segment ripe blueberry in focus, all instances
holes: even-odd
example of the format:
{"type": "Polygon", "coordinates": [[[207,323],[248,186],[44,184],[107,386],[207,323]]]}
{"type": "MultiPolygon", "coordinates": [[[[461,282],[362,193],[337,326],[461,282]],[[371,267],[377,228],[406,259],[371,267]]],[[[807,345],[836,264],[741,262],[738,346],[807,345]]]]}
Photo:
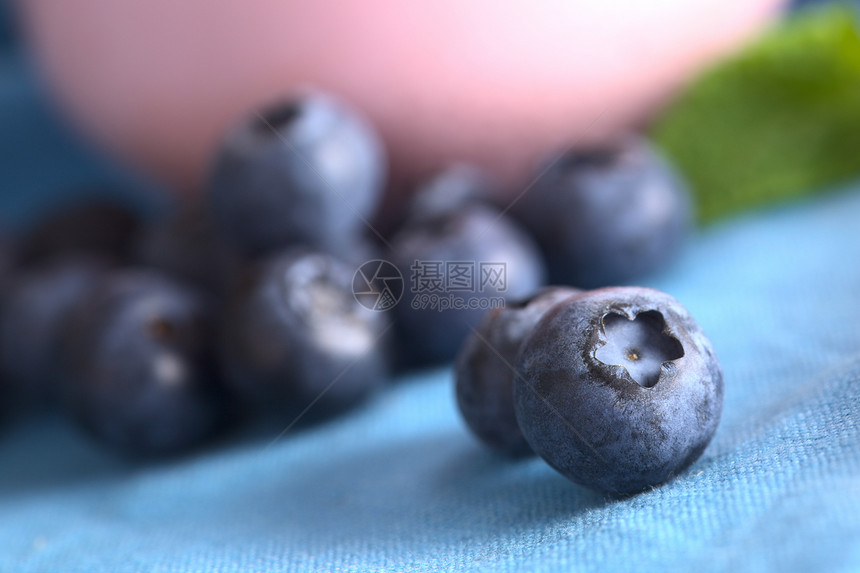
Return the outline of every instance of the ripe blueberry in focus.
{"type": "Polygon", "coordinates": [[[145,454],[166,454],[193,446],[212,436],[225,421],[225,402],[219,383],[210,336],[212,329],[207,301],[194,291],[154,271],[126,270],[110,276],[101,283],[87,302],[74,313],[63,332],[63,354],[66,368],[65,397],[72,413],[82,426],[98,439],[126,451],[145,454]]]}
{"type": "Polygon", "coordinates": [[[384,337],[387,321],[385,314],[365,309],[354,297],[352,287],[355,268],[325,253],[301,249],[289,251],[262,261],[245,278],[242,287],[233,294],[222,326],[223,354],[230,387],[253,407],[270,410],[291,422],[308,408],[307,415],[318,418],[344,410],[365,399],[382,385],[387,377],[387,356],[384,337]]]}
{"type": "Polygon", "coordinates": [[[685,184],[651,145],[638,138],[628,138],[611,148],[572,152],[552,159],[540,169],[535,185],[514,206],[515,213],[537,239],[547,259],[551,281],[586,288],[618,284],[657,269],[670,260],[678,250],[691,225],[691,200],[685,184]]]}
{"type": "Polygon", "coordinates": [[[470,204],[433,216],[409,220],[392,239],[392,261],[400,270],[406,281],[405,295],[395,309],[404,344],[404,350],[416,364],[451,361],[472,328],[477,325],[495,298],[514,300],[528,296],[545,283],[545,268],[540,252],[530,237],[512,220],[502,217],[497,210],[478,204],[470,204]],[[496,265],[501,281],[487,280],[481,265],[496,265]]]}
{"type": "Polygon", "coordinates": [[[0,376],[11,388],[12,394],[20,406],[28,406],[46,402],[55,395],[54,385],[59,374],[59,341],[63,324],[73,310],[86,299],[105,270],[100,260],[82,257],[67,257],[50,261],[36,267],[20,270],[6,288],[0,308],[0,376]]]}
{"type": "Polygon", "coordinates": [[[472,432],[485,444],[498,451],[514,456],[521,456],[533,452],[523,436],[515,417],[513,398],[514,370],[520,346],[537,322],[549,308],[558,302],[577,294],[582,291],[565,287],[546,287],[531,297],[488,312],[476,329],[466,340],[458,354],[455,371],[457,403],[461,414],[472,432]]]}
{"type": "Polygon", "coordinates": [[[618,287],[590,291],[557,304],[544,315],[525,342],[519,355],[514,391],[516,417],[529,445],[547,462],[571,480],[592,489],[613,494],[630,494],[661,484],[684,470],[700,456],[717,428],[723,404],[723,375],[711,344],[693,318],[673,297],[655,290],[635,287],[618,287]]]}
{"type": "Polygon", "coordinates": [[[323,94],[314,93],[288,101],[261,114],[252,116],[226,136],[211,174],[208,200],[215,224],[229,242],[250,255],[264,254],[291,245],[306,245],[329,249],[340,249],[365,229],[363,220],[372,217],[380,200],[387,173],[387,161],[381,141],[372,128],[359,116],[341,103],[323,94]]]}

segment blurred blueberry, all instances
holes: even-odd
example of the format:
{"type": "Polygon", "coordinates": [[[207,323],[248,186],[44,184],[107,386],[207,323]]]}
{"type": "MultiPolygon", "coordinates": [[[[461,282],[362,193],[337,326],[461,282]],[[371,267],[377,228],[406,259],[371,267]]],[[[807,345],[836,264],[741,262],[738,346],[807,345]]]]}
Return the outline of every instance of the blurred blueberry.
{"type": "Polygon", "coordinates": [[[690,228],[692,220],[691,199],[685,184],[655,149],[642,139],[629,137],[612,148],[578,151],[555,157],[539,168],[536,183],[514,206],[514,212],[538,240],[547,259],[551,281],[588,288],[622,283],[657,269],[668,262],[679,249],[690,228]]]}
{"type": "Polygon", "coordinates": [[[478,204],[469,204],[431,216],[422,216],[408,221],[392,239],[392,261],[400,270],[406,281],[406,291],[400,303],[395,307],[402,350],[413,365],[452,361],[467,336],[489,308],[501,306],[500,302],[526,297],[538,289],[545,282],[545,269],[539,250],[530,237],[513,221],[504,217],[496,209],[478,204]]]}
{"type": "Polygon", "coordinates": [[[352,110],[327,95],[314,93],[291,100],[248,118],[227,135],[215,162],[210,181],[208,200],[215,223],[226,239],[248,254],[256,255],[268,253],[290,245],[305,245],[334,250],[344,247],[365,230],[365,221],[373,216],[381,199],[387,171],[386,157],[381,141],[369,124],[352,110]]]}
{"type": "Polygon", "coordinates": [[[546,311],[556,303],[577,294],[582,291],[566,287],[546,287],[533,296],[526,299],[507,304],[505,308],[493,309],[486,314],[475,331],[467,338],[458,355],[455,370],[457,403],[461,414],[470,429],[483,443],[500,452],[513,456],[520,456],[533,453],[526,441],[516,420],[513,401],[513,389],[516,359],[523,341],[546,311]]]}
{"type": "Polygon", "coordinates": [[[141,225],[141,220],[133,210],[122,205],[101,199],[89,199],[83,202],[70,205],[61,205],[53,211],[41,217],[32,228],[24,232],[17,242],[16,262],[21,265],[30,265],[68,255],[94,255],[105,258],[117,263],[129,262],[133,243],[141,225]]]}
{"type": "Polygon", "coordinates": [[[238,253],[217,234],[205,209],[195,206],[180,209],[143,227],[134,244],[135,261],[140,265],[157,269],[192,284],[212,294],[223,294],[228,288],[232,276],[237,273],[241,263],[238,253]]]}
{"type": "Polygon", "coordinates": [[[470,164],[456,163],[445,168],[420,184],[415,190],[408,207],[407,218],[412,221],[434,218],[449,213],[473,203],[489,204],[496,194],[496,185],[485,172],[470,164]]]}
{"type": "Polygon", "coordinates": [[[55,397],[59,363],[59,345],[61,328],[72,310],[82,303],[91,292],[105,268],[98,259],[82,257],[71,257],[54,260],[37,267],[24,269],[15,274],[5,290],[0,306],[0,377],[10,388],[17,409],[43,404],[55,397]]]}
{"type": "Polygon", "coordinates": [[[62,334],[64,366],[64,397],[70,410],[79,423],[99,440],[131,453],[164,454],[186,449],[212,437],[226,419],[224,395],[220,385],[211,336],[213,331],[210,305],[197,292],[155,271],[128,269],[111,275],[101,282],[85,303],[73,313],[62,334]]]}
{"type": "Polygon", "coordinates": [[[232,296],[222,323],[222,352],[230,387],[253,408],[269,411],[291,423],[301,417],[306,419],[323,418],[356,405],[382,386],[387,378],[387,354],[384,336],[388,320],[385,314],[366,309],[356,300],[352,289],[355,267],[322,252],[299,249],[285,252],[262,261],[247,273],[238,289],[232,296]]]}
{"type": "Polygon", "coordinates": [[[656,486],[682,472],[700,456],[717,428],[723,404],[723,376],[711,344],[693,318],[674,298],[658,291],[637,287],[616,287],[587,292],[557,304],[543,316],[524,343],[518,361],[514,392],[516,417],[529,445],[547,462],[571,480],[594,490],[616,494],[630,494],[656,486]]]}

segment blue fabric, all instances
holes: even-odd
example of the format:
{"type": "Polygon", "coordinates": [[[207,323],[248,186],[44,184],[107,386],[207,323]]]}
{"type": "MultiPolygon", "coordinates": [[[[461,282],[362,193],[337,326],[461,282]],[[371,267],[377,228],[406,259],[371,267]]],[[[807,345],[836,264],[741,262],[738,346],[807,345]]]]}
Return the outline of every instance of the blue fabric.
{"type": "MultiPolygon", "coordinates": [[[[61,420],[42,419],[2,429],[0,445],[0,571],[122,572],[127,571],[269,571],[334,570],[412,571],[729,570],[860,570],[860,184],[820,198],[743,216],[700,233],[674,267],[646,282],[681,299],[709,333],[724,367],[727,387],[724,417],[712,445],[689,471],[657,490],[623,500],[605,499],[566,481],[540,460],[508,462],[482,449],[465,430],[453,403],[451,372],[446,368],[404,378],[365,408],[326,425],[293,432],[273,442],[279,428],[257,429],[195,455],[155,464],[125,461],[92,445],[61,420]]],[[[50,116],[16,58],[4,61],[0,89],[0,225],[18,221],[61,192],[66,184],[113,177],[99,159],[69,142],[69,134],[46,119],[50,116]]]]}
{"type": "Polygon", "coordinates": [[[860,186],[848,191],[739,219],[700,234],[674,268],[649,282],[683,300],[709,334],[724,365],[727,389],[724,415],[716,437],[700,461],[678,479],[656,490],[625,500],[607,500],[568,482],[539,460],[508,462],[486,452],[468,435],[454,408],[450,370],[443,369],[401,380],[370,406],[333,423],[291,434],[271,444],[277,429],[240,439],[194,456],[156,465],[129,464],[90,445],[61,423],[36,422],[11,430],[0,443],[4,471],[0,481],[0,570],[33,571],[295,571],[306,569],[412,571],[492,569],[505,570],[672,570],[679,567],[707,570],[855,570],[860,568],[860,292],[860,186]]]}

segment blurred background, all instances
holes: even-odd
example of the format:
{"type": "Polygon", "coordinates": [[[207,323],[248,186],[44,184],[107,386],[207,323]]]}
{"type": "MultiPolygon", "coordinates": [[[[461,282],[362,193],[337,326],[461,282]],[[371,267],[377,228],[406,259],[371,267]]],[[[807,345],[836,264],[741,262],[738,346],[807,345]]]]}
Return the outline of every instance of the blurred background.
{"type": "Polygon", "coordinates": [[[468,10],[450,5],[408,10],[374,5],[355,7],[356,13],[328,7],[302,8],[263,2],[251,10],[228,2],[217,10],[191,3],[180,8],[158,3],[132,9],[97,0],[70,7],[43,1],[15,3],[3,0],[3,219],[7,225],[21,224],[43,196],[62,193],[58,188],[113,187],[142,204],[158,203],[153,187],[197,196],[222,133],[251,110],[308,83],[340,94],[368,116],[382,133],[391,155],[391,204],[419,180],[452,159],[471,161],[498,174],[510,193],[522,186],[536,158],[575,140],[584,145],[609,138],[623,130],[647,126],[693,182],[708,217],[719,193],[746,195],[794,193],[842,178],[856,168],[847,146],[855,119],[847,107],[853,68],[847,16],[830,14],[792,25],[787,14],[808,14],[839,2],[783,2],[764,0],[728,6],[721,2],[659,2],[636,8],[619,3],[541,3],[524,23],[507,7],[488,12],[478,3],[468,10]],[[785,28],[727,65],[713,67],[714,61],[736,53],[756,35],[775,26],[785,28]],[[282,46],[280,21],[303,23],[287,30],[289,50],[282,46]],[[773,191],[749,188],[733,178],[755,179],[773,191]],[[714,164],[736,166],[719,181],[714,164]],[[725,139],[733,135],[755,155],[725,139]],[[680,89],[700,77],[689,93],[680,89]],[[805,146],[783,132],[805,139],[805,146]]]}

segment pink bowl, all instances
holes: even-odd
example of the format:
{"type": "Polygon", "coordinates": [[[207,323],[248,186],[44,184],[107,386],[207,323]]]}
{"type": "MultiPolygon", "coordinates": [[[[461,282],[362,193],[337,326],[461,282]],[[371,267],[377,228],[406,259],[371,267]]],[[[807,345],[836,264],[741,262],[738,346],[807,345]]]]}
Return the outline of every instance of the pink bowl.
{"type": "Polygon", "coordinates": [[[453,0],[390,2],[379,0],[318,0],[314,2],[211,0],[149,0],[145,2],[27,0],[19,4],[28,32],[46,79],[73,120],[101,144],[182,189],[198,188],[220,134],[242,115],[305,84],[331,90],[361,108],[379,127],[388,145],[397,179],[414,177],[453,159],[473,160],[516,183],[536,156],[567,142],[598,140],[640,121],[704,63],[738,45],[772,15],[782,0],[670,0],[642,3],[619,0],[539,0],[532,2],[453,0]]]}

